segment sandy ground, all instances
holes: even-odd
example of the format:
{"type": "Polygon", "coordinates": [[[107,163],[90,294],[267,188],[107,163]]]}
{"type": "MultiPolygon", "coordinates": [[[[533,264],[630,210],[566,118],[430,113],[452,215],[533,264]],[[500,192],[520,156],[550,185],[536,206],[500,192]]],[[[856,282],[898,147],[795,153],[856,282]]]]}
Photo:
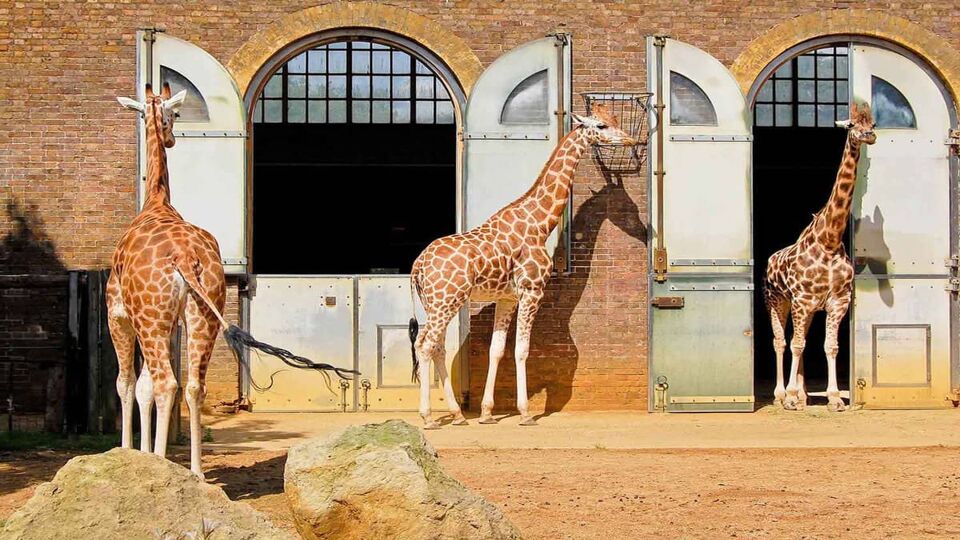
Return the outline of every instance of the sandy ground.
{"type": "MultiPolygon", "coordinates": [[[[509,432],[525,434],[532,430],[511,425],[511,418],[499,426],[485,426],[481,446],[470,442],[474,427],[431,432],[446,471],[500,506],[528,538],[924,538],[957,538],[960,526],[960,447],[942,430],[956,431],[957,413],[941,416],[935,412],[863,412],[841,418],[813,411],[784,419],[775,413],[747,415],[725,420],[727,448],[695,448],[712,440],[689,439],[685,448],[659,448],[649,435],[634,440],[650,444],[629,449],[604,446],[627,420],[644,425],[674,442],[687,432],[711,434],[719,415],[670,416],[663,420],[645,415],[568,414],[565,424],[542,430],[544,439],[552,439],[554,430],[565,432],[571,448],[511,447],[509,432]],[[888,449],[857,444],[872,437],[868,424],[879,424],[890,433],[888,449]],[[783,423],[793,427],[792,437],[800,440],[773,439],[761,428],[783,423]],[[437,444],[437,433],[456,433],[468,443],[452,445],[437,444]],[[838,437],[841,446],[827,448],[814,444],[823,437],[838,437]],[[843,440],[833,430],[860,433],[843,440]]],[[[213,422],[215,442],[203,459],[208,480],[222,486],[231,498],[245,501],[268,514],[279,525],[293,529],[282,491],[285,448],[246,448],[227,437],[236,422],[258,420],[251,416],[213,422]]],[[[72,454],[60,452],[0,453],[0,520],[25,501],[38,483],[49,479],[72,454]]],[[[251,432],[250,446],[271,446],[267,432],[283,433],[284,426],[271,423],[273,429],[251,432]]],[[[176,447],[173,459],[186,463],[185,448],[176,447]]],[[[563,419],[555,414],[534,431],[563,419]]],[[[341,423],[328,416],[328,427],[319,431],[329,431],[341,423]]]]}

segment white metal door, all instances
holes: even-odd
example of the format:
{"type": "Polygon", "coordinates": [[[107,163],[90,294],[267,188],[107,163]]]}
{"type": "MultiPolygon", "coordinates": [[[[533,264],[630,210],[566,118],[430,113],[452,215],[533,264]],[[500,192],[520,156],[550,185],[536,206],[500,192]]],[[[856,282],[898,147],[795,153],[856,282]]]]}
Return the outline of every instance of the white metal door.
{"type": "Polygon", "coordinates": [[[949,148],[944,144],[951,125],[946,100],[932,77],[913,61],[893,51],[870,45],[855,44],[852,49],[853,92],[855,101],[870,103],[876,124],[877,143],[862,147],[854,205],[854,255],[856,262],[853,374],[858,401],[869,407],[934,407],[951,405],[945,398],[950,389],[951,365],[951,295],[944,290],[950,275],[943,261],[951,254],[956,235],[951,215],[952,197],[949,148]]]}
{"type": "MultiPolygon", "coordinates": [[[[258,276],[252,281],[253,295],[249,330],[259,340],[279,346],[312,360],[346,368],[354,367],[354,279],[349,277],[282,276],[258,276]]],[[[254,411],[354,411],[353,380],[348,388],[342,390],[339,378],[331,374],[332,392],[321,372],[291,368],[275,357],[251,351],[249,357],[253,382],[262,387],[267,387],[273,377],[273,386],[262,392],[251,386],[250,395],[254,411]]]]}
{"type": "Polygon", "coordinates": [[[736,80],[720,62],[700,49],[673,39],[650,37],[647,48],[649,89],[663,88],[653,99],[665,106],[658,132],[651,134],[650,156],[658,156],[658,144],[662,144],[663,164],[651,163],[651,219],[654,242],[666,252],[662,273],[656,271],[655,259],[651,261],[652,328],[650,386],[667,385],[664,395],[650,397],[650,407],[670,411],[753,410],[753,279],[751,207],[751,114],[736,80]],[[656,172],[662,164],[662,179],[656,172]]]}
{"type": "MultiPolygon", "coordinates": [[[[154,31],[138,31],[139,83],[137,91],[142,100],[144,83],[151,83],[158,92],[163,82],[169,82],[174,92],[185,89],[189,92],[175,125],[176,146],[168,151],[168,161],[172,203],[185,219],[207,230],[217,238],[226,273],[243,273],[246,269],[245,244],[245,150],[245,112],[240,94],[231,76],[221,64],[204,50],[188,42],[154,31]]],[[[145,145],[141,143],[141,172],[145,173],[145,145]]],[[[145,180],[142,175],[137,189],[142,193],[145,180]]]]}
{"type": "MultiPolygon", "coordinates": [[[[547,37],[526,43],[501,56],[486,69],[473,87],[467,104],[465,120],[465,150],[466,230],[478,226],[496,212],[526,192],[536,179],[559,140],[569,129],[569,113],[572,105],[571,43],[568,35],[547,37]]],[[[558,243],[560,225],[548,239],[547,246],[552,254],[558,243]]],[[[558,260],[558,265],[563,266],[566,260],[558,260]]],[[[560,244],[565,254],[565,241],[560,244]]]]}

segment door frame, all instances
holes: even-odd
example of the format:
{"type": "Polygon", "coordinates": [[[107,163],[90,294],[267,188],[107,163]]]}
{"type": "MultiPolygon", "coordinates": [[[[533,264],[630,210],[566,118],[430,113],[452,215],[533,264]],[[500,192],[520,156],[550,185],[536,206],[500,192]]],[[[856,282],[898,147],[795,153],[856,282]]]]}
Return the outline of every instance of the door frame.
{"type": "MultiPolygon", "coordinates": [[[[757,96],[763,84],[781,65],[795,57],[809,51],[839,43],[846,43],[849,48],[854,44],[864,44],[888,50],[910,60],[929,76],[941,94],[947,106],[951,126],[957,128],[958,124],[957,104],[943,80],[933,67],[922,57],[913,51],[892,41],[870,36],[855,34],[835,34],[821,36],[803,41],[792,46],[779,54],[762,69],[752,83],[746,96],[751,114],[751,122],[757,96]]],[[[950,253],[957,253],[960,246],[960,186],[958,186],[958,173],[960,173],[960,157],[954,155],[949,160],[950,220],[950,253]]],[[[950,387],[954,389],[960,386],[960,353],[955,333],[960,327],[960,302],[955,296],[949,296],[950,371],[951,375],[950,387]]],[[[852,405],[854,397],[855,373],[852,365],[855,355],[852,325],[855,318],[855,298],[850,307],[851,334],[849,341],[850,369],[848,385],[852,405]]],[[[854,66],[852,54],[848,63],[849,74],[848,78],[851,82],[854,66]]],[[[850,253],[854,252],[855,247],[851,238],[850,253]]],[[[849,227],[854,227],[853,218],[851,214],[849,227]]],[[[853,100],[852,87],[848,97],[853,100]]]]}

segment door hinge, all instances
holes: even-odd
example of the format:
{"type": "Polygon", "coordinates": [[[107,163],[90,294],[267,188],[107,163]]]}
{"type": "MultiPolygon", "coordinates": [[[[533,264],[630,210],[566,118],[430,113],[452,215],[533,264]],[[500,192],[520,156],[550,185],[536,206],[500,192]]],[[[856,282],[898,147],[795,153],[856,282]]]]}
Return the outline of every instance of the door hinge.
{"type": "Polygon", "coordinates": [[[955,408],[960,407],[960,385],[951,391],[946,395],[944,400],[951,401],[955,408]]]}
{"type": "Polygon", "coordinates": [[[950,278],[948,282],[945,286],[944,289],[949,292],[954,293],[960,293],[960,278],[950,278]]]}
{"type": "Polygon", "coordinates": [[[951,153],[954,155],[960,155],[960,129],[952,129],[948,131],[948,136],[945,142],[946,145],[950,146],[951,153]]]}
{"type": "Polygon", "coordinates": [[[654,259],[653,263],[655,276],[655,280],[660,283],[665,282],[666,280],[666,275],[668,268],[668,257],[666,248],[655,248],[654,253],[654,259]]]}
{"type": "Polygon", "coordinates": [[[956,271],[960,266],[960,255],[955,254],[948,257],[944,259],[944,265],[949,269],[956,271]]]}
{"type": "Polygon", "coordinates": [[[339,404],[338,403],[341,412],[347,412],[348,407],[347,398],[347,392],[350,387],[349,381],[341,379],[339,385],[341,392],[341,400],[339,404]]]}
{"type": "Polygon", "coordinates": [[[661,309],[679,309],[684,307],[684,296],[659,296],[654,298],[651,303],[655,307],[661,309]]]}
{"type": "Polygon", "coordinates": [[[655,397],[654,410],[658,412],[666,412],[667,408],[667,391],[669,387],[666,376],[657,376],[655,388],[655,397]]]}

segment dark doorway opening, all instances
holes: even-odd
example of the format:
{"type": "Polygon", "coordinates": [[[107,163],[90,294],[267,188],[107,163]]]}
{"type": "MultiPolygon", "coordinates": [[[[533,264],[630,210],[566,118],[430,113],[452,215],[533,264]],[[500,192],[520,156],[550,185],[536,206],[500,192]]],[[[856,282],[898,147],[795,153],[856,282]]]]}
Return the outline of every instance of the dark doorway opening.
{"type": "Polygon", "coordinates": [[[415,257],[433,240],[456,231],[456,128],[452,101],[442,81],[425,63],[408,52],[369,40],[347,40],[317,46],[294,57],[269,78],[254,111],[253,230],[252,266],[255,274],[389,274],[409,272],[415,257]]]}
{"type": "MultiPolygon", "coordinates": [[[[808,52],[792,59],[779,68],[758,94],[755,109],[753,164],[754,191],[755,323],[755,394],[759,403],[772,401],[776,380],[776,364],[770,318],[764,303],[762,290],[768,257],[775,252],[794,243],[813,217],[827,202],[838,171],[846,139],[846,132],[834,126],[834,121],[848,118],[848,67],[846,46],[831,46],[808,52]]],[[[807,392],[822,392],[826,389],[827,367],[823,344],[825,337],[825,314],[819,311],[814,318],[806,338],[804,365],[807,392]]],[[[849,390],[850,346],[849,311],[839,329],[837,368],[838,384],[841,390],[849,390]]],[[[793,333],[792,320],[786,330],[787,348],[784,357],[785,385],[788,381],[791,358],[789,343],[793,333]]],[[[848,227],[845,242],[848,256],[851,252],[852,227],[848,227]]]]}

